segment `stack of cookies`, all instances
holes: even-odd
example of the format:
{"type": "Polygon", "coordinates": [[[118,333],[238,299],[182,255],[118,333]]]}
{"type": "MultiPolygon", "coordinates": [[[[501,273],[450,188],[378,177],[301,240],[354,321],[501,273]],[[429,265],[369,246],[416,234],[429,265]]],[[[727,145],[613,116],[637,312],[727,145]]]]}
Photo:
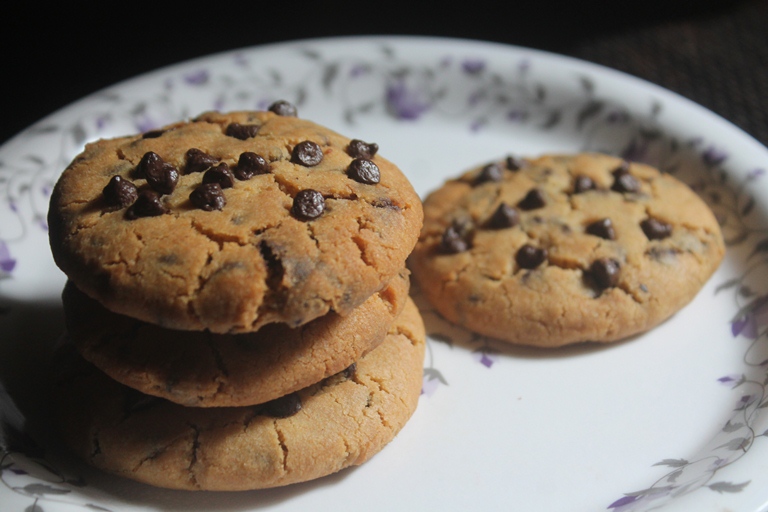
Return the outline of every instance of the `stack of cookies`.
{"type": "Polygon", "coordinates": [[[408,295],[409,277],[404,263],[416,242],[422,223],[422,203],[399,168],[377,154],[378,145],[348,138],[297,116],[294,106],[279,101],[264,112],[208,113],[149,133],[90,143],[65,171],[54,189],[49,214],[51,250],[57,264],[69,278],[63,294],[68,336],[57,354],[55,400],[63,440],[82,458],[99,468],[154,485],[176,489],[237,490],[273,487],[313,479],[368,460],[396,435],[415,410],[421,387],[425,337],[422,319],[408,295]]]}

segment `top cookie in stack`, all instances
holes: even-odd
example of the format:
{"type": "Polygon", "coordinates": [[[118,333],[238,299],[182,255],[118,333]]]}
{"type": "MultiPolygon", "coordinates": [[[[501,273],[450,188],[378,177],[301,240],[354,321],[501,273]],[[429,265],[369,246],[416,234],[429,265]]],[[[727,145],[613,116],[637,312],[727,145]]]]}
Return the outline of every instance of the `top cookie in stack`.
{"type": "Polygon", "coordinates": [[[417,239],[422,220],[421,201],[398,167],[376,154],[377,145],[349,139],[312,122],[298,118],[288,104],[277,103],[266,112],[205,113],[191,121],[174,124],[153,132],[90,143],[65,171],[54,188],[49,215],[51,249],[56,263],[76,286],[111,311],[173,329],[231,333],[252,332],[273,321],[297,327],[332,311],[344,316],[381,289],[401,270],[417,239]]]}

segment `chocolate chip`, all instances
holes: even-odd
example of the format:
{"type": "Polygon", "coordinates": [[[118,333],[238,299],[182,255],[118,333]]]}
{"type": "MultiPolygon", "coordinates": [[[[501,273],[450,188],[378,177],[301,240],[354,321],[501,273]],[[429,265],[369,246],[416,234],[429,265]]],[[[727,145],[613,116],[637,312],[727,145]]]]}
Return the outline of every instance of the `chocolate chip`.
{"type": "Polygon", "coordinates": [[[226,200],[220,183],[204,183],[200,185],[190,193],[189,199],[194,206],[205,211],[222,210],[226,204],[226,200]]]}
{"type": "Polygon", "coordinates": [[[218,163],[217,159],[211,155],[197,148],[191,148],[186,153],[185,173],[188,174],[205,171],[218,163]]]}
{"type": "Polygon", "coordinates": [[[544,196],[540,190],[536,188],[532,188],[526,195],[517,205],[520,208],[524,210],[530,210],[537,209],[542,207],[546,204],[544,196]]]}
{"type": "Polygon", "coordinates": [[[671,235],[672,227],[670,224],[665,223],[653,218],[644,219],[640,224],[641,228],[649,240],[658,240],[666,238],[671,235]]]}
{"type": "Polygon", "coordinates": [[[213,183],[218,183],[222,189],[234,187],[234,176],[228,165],[226,163],[222,162],[206,171],[203,177],[202,181],[204,184],[213,183]]]}
{"type": "Polygon", "coordinates": [[[311,220],[320,216],[325,211],[325,200],[321,193],[315,190],[310,189],[306,189],[297,193],[294,199],[291,211],[294,216],[300,220],[311,220]]]}
{"type": "Polygon", "coordinates": [[[297,109],[294,105],[287,101],[283,100],[278,100],[271,104],[268,108],[268,110],[280,116],[291,117],[297,117],[297,109]]]}
{"type": "Polygon", "coordinates": [[[177,185],[179,180],[179,172],[172,164],[165,162],[148,166],[144,170],[144,176],[152,189],[162,194],[171,194],[177,185]]]}
{"type": "Polygon", "coordinates": [[[540,265],[547,259],[548,253],[545,249],[536,247],[529,244],[525,244],[517,251],[515,258],[517,263],[521,268],[530,269],[536,268],[540,265]]]}
{"type": "Polygon", "coordinates": [[[576,194],[585,192],[589,190],[593,190],[597,188],[595,183],[589,176],[580,175],[575,178],[574,185],[574,192],[576,194]]]}
{"type": "Polygon", "coordinates": [[[629,173],[629,165],[627,162],[623,162],[621,166],[612,171],[614,178],[614,182],[611,188],[611,190],[622,193],[630,193],[640,191],[640,184],[638,180],[629,173]]]}
{"type": "Polygon", "coordinates": [[[135,202],[138,196],[138,192],[136,186],[131,182],[117,175],[112,177],[103,190],[103,195],[106,203],[110,206],[122,208],[129,206],[135,202]]]}
{"type": "Polygon", "coordinates": [[[511,171],[517,171],[525,165],[524,161],[520,159],[513,156],[508,156],[506,159],[506,168],[511,171]]]}
{"type": "Polygon", "coordinates": [[[265,403],[260,408],[265,415],[275,418],[286,418],[294,415],[300,411],[302,407],[301,397],[295,392],[283,396],[265,403]]]}
{"type": "Polygon", "coordinates": [[[457,231],[454,226],[449,226],[443,233],[439,247],[439,251],[444,254],[455,254],[469,250],[469,245],[457,231]]]}
{"type": "Polygon", "coordinates": [[[227,127],[225,132],[227,136],[230,136],[242,140],[255,137],[260,129],[260,125],[250,124],[231,123],[227,127]]]}
{"type": "Polygon", "coordinates": [[[484,166],[479,172],[475,178],[473,183],[475,186],[483,183],[490,182],[498,182],[502,180],[503,175],[503,171],[499,165],[495,163],[491,163],[484,166]]]}
{"type": "Polygon", "coordinates": [[[158,130],[151,130],[146,132],[142,134],[142,139],[150,139],[157,138],[161,136],[165,133],[165,131],[161,129],[156,129],[158,130]]]}
{"type": "Polygon", "coordinates": [[[619,282],[620,266],[617,260],[610,258],[599,258],[590,265],[589,273],[599,288],[604,289],[616,286],[619,282]]]}
{"type": "Polygon", "coordinates": [[[374,143],[368,143],[358,139],[354,139],[348,144],[347,149],[348,155],[354,158],[359,158],[372,159],[377,152],[379,148],[378,144],[374,143]]]}
{"type": "Polygon", "coordinates": [[[347,170],[347,176],[355,181],[366,184],[377,184],[380,180],[380,171],[377,165],[370,160],[361,158],[355,158],[350,164],[347,170]]]}
{"type": "Polygon", "coordinates": [[[136,200],[126,211],[126,218],[133,220],[142,217],[152,217],[162,215],[167,211],[160,199],[160,194],[152,190],[142,190],[138,195],[136,200]]]}
{"type": "Polygon", "coordinates": [[[308,140],[299,143],[293,148],[292,155],[292,162],[309,167],[319,164],[323,158],[323,152],[321,147],[316,143],[308,140]]]}
{"type": "Polygon", "coordinates": [[[519,223],[519,215],[516,209],[510,206],[506,203],[501,203],[488,220],[486,224],[487,227],[493,229],[501,229],[513,227],[519,223]]]}
{"type": "Polygon", "coordinates": [[[594,235],[607,240],[615,240],[615,231],[612,222],[609,217],[593,222],[586,227],[586,232],[589,234],[594,235]]]}
{"type": "Polygon", "coordinates": [[[147,170],[151,168],[163,166],[164,161],[156,152],[149,151],[144,154],[136,167],[134,174],[134,178],[146,178],[147,170]]]}
{"type": "Polygon", "coordinates": [[[235,177],[240,180],[243,181],[250,179],[255,175],[265,174],[269,172],[269,166],[267,161],[261,156],[252,152],[243,152],[240,156],[234,172],[235,177]]]}

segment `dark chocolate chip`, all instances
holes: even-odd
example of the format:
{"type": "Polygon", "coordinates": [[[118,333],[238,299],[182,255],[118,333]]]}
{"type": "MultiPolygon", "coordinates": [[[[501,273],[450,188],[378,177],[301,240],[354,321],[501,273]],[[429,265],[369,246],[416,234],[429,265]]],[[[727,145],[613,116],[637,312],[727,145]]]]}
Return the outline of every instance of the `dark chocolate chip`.
{"type": "Polygon", "coordinates": [[[323,152],[321,147],[316,143],[308,140],[299,143],[293,148],[292,155],[292,162],[309,167],[319,164],[323,158],[323,152]]]}
{"type": "Polygon", "coordinates": [[[315,190],[309,189],[305,189],[297,193],[294,199],[291,211],[294,216],[300,220],[311,220],[320,216],[325,211],[325,200],[321,193],[315,190]]]}
{"type": "Polygon", "coordinates": [[[599,288],[604,289],[616,286],[619,282],[620,266],[617,260],[610,258],[599,258],[590,265],[589,273],[599,288]]]}
{"type": "Polygon", "coordinates": [[[177,185],[179,180],[179,172],[171,163],[163,162],[159,165],[155,165],[147,166],[144,170],[145,177],[150,187],[161,194],[171,194],[177,185]]]}
{"type": "Polygon", "coordinates": [[[593,190],[597,188],[593,180],[589,176],[580,175],[575,178],[574,185],[574,192],[576,194],[585,192],[589,190],[593,190]]]}
{"type": "Polygon", "coordinates": [[[524,161],[516,157],[512,156],[508,156],[506,159],[506,168],[511,171],[517,171],[525,165],[524,161]]]}
{"type": "Polygon", "coordinates": [[[641,228],[649,240],[658,240],[666,238],[670,236],[672,231],[672,225],[665,223],[653,218],[644,219],[640,224],[641,228]]]}
{"type": "Polygon", "coordinates": [[[521,268],[530,269],[536,268],[540,265],[547,259],[548,253],[546,249],[536,247],[529,244],[525,244],[517,251],[515,258],[517,263],[521,268]]]}
{"type": "Polygon", "coordinates": [[[160,194],[152,190],[142,190],[138,195],[136,200],[126,211],[126,218],[133,220],[142,217],[152,217],[162,215],[167,211],[160,199],[160,194]]]}
{"type": "Polygon", "coordinates": [[[145,139],[150,139],[157,138],[161,136],[165,133],[165,131],[161,129],[157,129],[155,130],[151,130],[146,132],[142,134],[142,138],[145,139]]]}
{"type": "Polygon", "coordinates": [[[185,173],[188,174],[205,171],[218,163],[217,159],[211,155],[197,148],[191,148],[186,153],[185,173]]]}
{"type": "Polygon", "coordinates": [[[526,195],[517,205],[520,208],[524,210],[530,210],[537,209],[542,207],[546,204],[544,196],[542,192],[536,188],[532,188],[526,195]]]}
{"type": "Polygon", "coordinates": [[[362,158],[355,158],[350,164],[347,170],[347,176],[355,181],[366,184],[377,184],[380,180],[380,171],[377,165],[370,160],[362,158]]]}
{"type": "Polygon", "coordinates": [[[226,200],[220,183],[203,183],[191,192],[189,198],[192,204],[197,208],[207,211],[222,210],[226,204],[226,200]]]}
{"type": "Polygon", "coordinates": [[[495,163],[491,163],[484,166],[479,172],[475,178],[473,184],[478,185],[488,182],[498,182],[502,180],[503,175],[503,171],[499,165],[495,163]]]}
{"type": "Polygon", "coordinates": [[[622,193],[632,193],[640,190],[640,182],[633,176],[629,172],[629,165],[627,162],[623,162],[621,166],[612,171],[614,178],[614,182],[611,188],[611,190],[622,193]]]}
{"type": "Polygon", "coordinates": [[[442,235],[439,247],[439,251],[444,254],[455,254],[469,250],[469,245],[464,232],[463,234],[461,228],[454,223],[445,230],[442,235]]]}
{"type": "Polygon", "coordinates": [[[368,143],[358,139],[354,139],[348,144],[347,151],[348,155],[354,158],[359,158],[372,159],[377,152],[379,148],[378,144],[374,143],[368,143]]]}
{"type": "Polygon", "coordinates": [[[228,165],[223,162],[218,164],[218,165],[207,170],[203,176],[202,182],[205,184],[212,183],[218,183],[222,189],[234,187],[234,176],[228,165]]]}
{"type": "Polygon", "coordinates": [[[267,161],[261,156],[253,152],[245,152],[240,155],[234,174],[236,178],[242,181],[250,179],[255,175],[265,174],[269,172],[269,166],[267,161]]]}
{"type": "Polygon", "coordinates": [[[268,110],[280,116],[291,117],[297,117],[297,109],[294,105],[287,101],[283,100],[278,100],[271,104],[268,108],[268,110]]]}
{"type": "Polygon", "coordinates": [[[150,169],[157,167],[161,167],[165,162],[157,153],[151,151],[144,153],[135,170],[134,175],[135,178],[146,178],[147,172],[150,169]]]}
{"type": "Polygon", "coordinates": [[[594,235],[607,240],[615,240],[615,231],[612,222],[609,217],[593,222],[586,227],[586,232],[589,234],[594,235]]]}
{"type": "Polygon", "coordinates": [[[505,203],[501,203],[488,220],[486,224],[487,227],[493,229],[501,229],[513,227],[519,223],[519,215],[516,209],[505,203]]]}
{"type": "Polygon", "coordinates": [[[117,207],[121,208],[129,206],[135,202],[138,196],[138,192],[136,186],[131,182],[117,175],[112,177],[103,190],[103,195],[106,202],[109,206],[117,207]]]}
{"type": "Polygon", "coordinates": [[[250,124],[246,124],[232,123],[227,126],[226,131],[226,135],[242,140],[255,137],[260,129],[260,125],[250,124]]]}
{"type": "Polygon", "coordinates": [[[300,411],[302,407],[301,397],[295,392],[283,396],[265,403],[260,408],[265,415],[275,418],[286,418],[294,415],[300,411]]]}

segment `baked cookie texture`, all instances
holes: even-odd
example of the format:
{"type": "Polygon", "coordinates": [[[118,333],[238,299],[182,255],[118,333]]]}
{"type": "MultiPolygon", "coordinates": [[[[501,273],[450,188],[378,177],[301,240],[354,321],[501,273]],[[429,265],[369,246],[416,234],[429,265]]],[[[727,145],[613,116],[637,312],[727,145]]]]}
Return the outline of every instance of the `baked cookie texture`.
{"type": "Polygon", "coordinates": [[[705,203],[682,182],[649,166],[599,153],[548,155],[528,160],[508,159],[481,165],[448,182],[424,199],[424,227],[409,261],[413,276],[430,303],[449,320],[476,332],[517,344],[552,347],[583,341],[612,342],[654,327],[691,301],[721,262],[726,250],[717,220],[705,203]]]}
{"type": "Polygon", "coordinates": [[[420,395],[425,341],[424,327],[416,306],[409,298],[403,311],[389,330],[384,342],[359,360],[355,366],[295,393],[301,408],[287,418],[277,409],[266,407],[206,408],[186,407],[142,394],[111,379],[81,358],[71,344],[62,347],[58,357],[54,402],[65,442],[81,457],[97,467],[129,478],[163,487],[193,490],[241,490],[274,487],[317,478],[366,461],[379,451],[396,435],[413,413],[420,395]]]}
{"type": "Polygon", "coordinates": [[[416,241],[422,221],[421,201],[399,168],[373,151],[311,121],[271,112],[208,113],[149,133],[93,142],[66,169],[52,192],[48,219],[51,249],[56,263],[77,287],[115,312],[174,329],[231,333],[255,331],[267,323],[282,322],[295,327],[333,311],[345,316],[398,274],[416,241]]]}
{"type": "Polygon", "coordinates": [[[408,273],[404,268],[387,286],[345,316],[329,313],[297,328],[291,328],[281,323],[268,324],[256,332],[226,335],[200,331],[171,330],[111,312],[76,288],[72,282],[67,283],[62,296],[68,336],[83,357],[118,382],[144,393],[187,406],[202,407],[246,406],[263,403],[306,387],[345,369],[382,342],[408,299],[409,281],[408,273]]]}

